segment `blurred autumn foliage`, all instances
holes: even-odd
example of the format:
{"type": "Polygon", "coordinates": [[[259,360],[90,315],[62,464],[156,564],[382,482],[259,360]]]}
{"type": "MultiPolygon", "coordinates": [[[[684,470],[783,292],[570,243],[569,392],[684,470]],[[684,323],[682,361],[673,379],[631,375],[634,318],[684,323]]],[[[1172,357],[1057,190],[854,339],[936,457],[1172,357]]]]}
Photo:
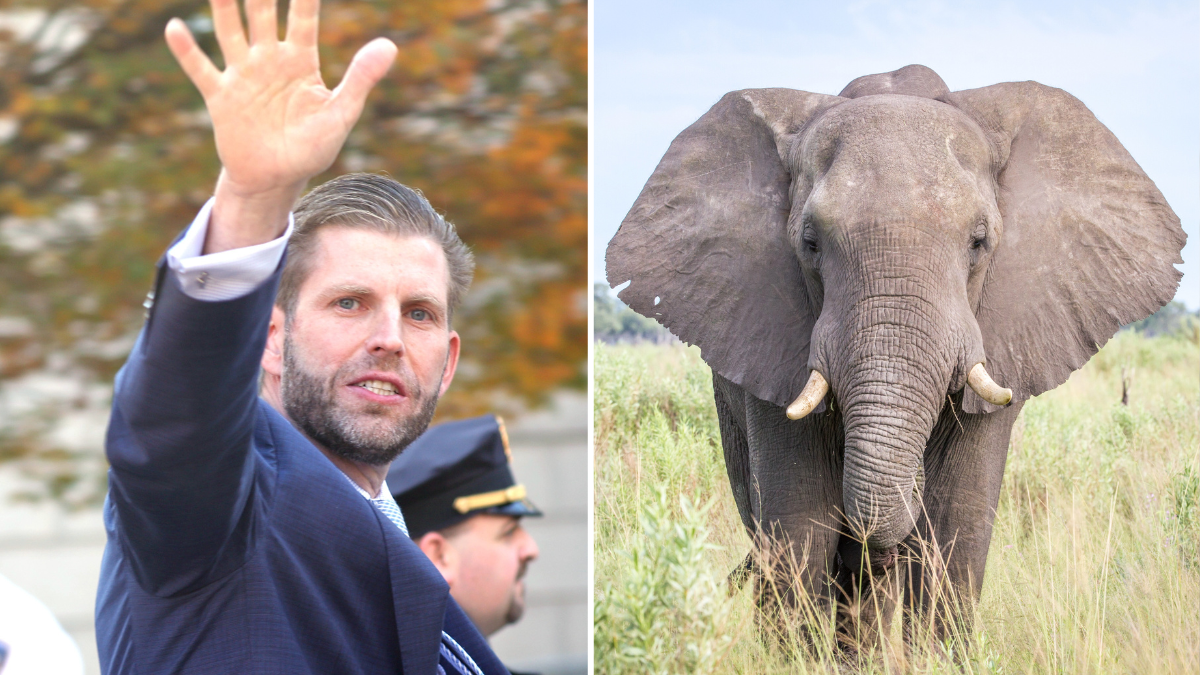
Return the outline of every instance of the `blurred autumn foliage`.
{"type": "MultiPolygon", "coordinates": [[[[0,0],[0,461],[16,461],[56,498],[70,504],[90,503],[104,493],[102,439],[113,376],[123,362],[143,319],[142,299],[152,283],[155,261],[208,198],[219,168],[202,99],[167,52],[161,33],[169,17],[181,16],[220,66],[206,0],[0,0]]],[[[318,182],[348,171],[383,171],[420,190],[457,226],[478,257],[476,281],[455,322],[463,338],[464,363],[438,414],[448,419],[494,409],[512,414],[563,387],[582,388],[586,381],[587,5],[567,0],[324,0],[321,13],[321,58],[327,84],[338,82],[356,49],[380,34],[401,46],[397,63],[372,96],[338,161],[318,182]]]]}

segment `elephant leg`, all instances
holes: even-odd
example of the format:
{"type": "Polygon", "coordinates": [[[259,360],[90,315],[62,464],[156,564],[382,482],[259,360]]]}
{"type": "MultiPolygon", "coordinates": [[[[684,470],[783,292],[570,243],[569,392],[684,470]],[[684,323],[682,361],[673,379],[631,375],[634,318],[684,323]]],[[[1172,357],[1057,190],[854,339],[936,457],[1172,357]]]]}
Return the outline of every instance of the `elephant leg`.
{"type": "Polygon", "coordinates": [[[724,454],[726,469],[735,503],[744,526],[751,537],[755,536],[758,513],[751,499],[754,494],[746,430],[745,405],[746,393],[741,388],[714,372],[713,377],[714,398],[724,454]]]}
{"type": "Polygon", "coordinates": [[[756,584],[759,605],[766,624],[802,626],[816,622],[813,614],[828,615],[829,603],[836,598],[837,545],[841,536],[841,488],[842,438],[840,413],[833,409],[795,421],[788,419],[783,408],[746,394],[745,405],[746,436],[751,480],[750,499],[758,523],[754,535],[760,570],[756,584]]]}
{"type": "Polygon", "coordinates": [[[945,638],[956,622],[964,637],[970,633],[971,606],[979,598],[996,513],[1012,427],[1023,405],[1017,404],[990,414],[963,414],[960,393],[952,397],[944,409],[932,434],[924,457],[925,479],[922,494],[922,512],[914,533],[905,541],[909,603],[914,612],[909,616],[910,621],[924,622],[924,628],[938,639],[945,638]]]}

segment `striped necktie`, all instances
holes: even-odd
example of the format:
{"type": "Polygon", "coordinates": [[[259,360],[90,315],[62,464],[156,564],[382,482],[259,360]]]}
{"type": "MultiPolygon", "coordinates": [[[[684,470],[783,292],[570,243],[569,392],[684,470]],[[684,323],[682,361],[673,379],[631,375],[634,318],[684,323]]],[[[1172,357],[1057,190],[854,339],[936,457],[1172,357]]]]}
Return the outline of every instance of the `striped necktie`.
{"type": "Polygon", "coordinates": [[[370,500],[381,512],[403,532],[405,536],[409,535],[406,523],[400,510],[393,497],[384,490],[381,490],[379,497],[370,500]]]}
{"type": "Polygon", "coordinates": [[[347,475],[343,474],[346,479],[354,488],[357,492],[374,505],[393,523],[402,531],[406,537],[410,535],[402,513],[394,499],[385,480],[381,485],[378,497],[373,498],[366,491],[347,475]]]}

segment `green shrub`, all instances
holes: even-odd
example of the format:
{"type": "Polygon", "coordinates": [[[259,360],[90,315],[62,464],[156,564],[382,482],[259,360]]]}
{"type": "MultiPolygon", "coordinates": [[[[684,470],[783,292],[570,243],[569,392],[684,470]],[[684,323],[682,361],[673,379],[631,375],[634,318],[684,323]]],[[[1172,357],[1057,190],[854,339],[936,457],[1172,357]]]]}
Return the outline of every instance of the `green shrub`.
{"type": "Polygon", "coordinates": [[[716,547],[708,541],[707,518],[712,502],[698,508],[685,496],[678,496],[678,511],[672,511],[666,490],[658,490],[658,501],[647,504],[641,511],[642,536],[636,540],[634,548],[618,552],[626,564],[620,578],[598,585],[594,611],[595,668],[598,673],[712,673],[728,648],[733,637],[724,630],[730,614],[720,578],[712,569],[707,554],[716,547]]]}
{"type": "Polygon", "coordinates": [[[1186,464],[1180,472],[1171,475],[1170,500],[1166,515],[1166,528],[1173,534],[1169,543],[1176,543],[1185,565],[1193,569],[1200,568],[1200,473],[1194,464],[1186,464]]]}

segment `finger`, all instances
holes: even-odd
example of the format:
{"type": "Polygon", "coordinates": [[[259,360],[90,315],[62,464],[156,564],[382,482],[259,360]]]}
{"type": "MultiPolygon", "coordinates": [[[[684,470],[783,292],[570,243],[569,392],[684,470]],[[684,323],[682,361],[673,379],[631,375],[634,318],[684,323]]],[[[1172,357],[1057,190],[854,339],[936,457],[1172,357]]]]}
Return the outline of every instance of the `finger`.
{"type": "Polygon", "coordinates": [[[211,61],[199,47],[184,22],[177,18],[173,18],[168,23],[165,30],[165,36],[169,49],[188,77],[206,99],[217,86],[220,74],[211,61]]]}
{"type": "Polygon", "coordinates": [[[372,88],[380,81],[392,64],[398,51],[396,45],[386,38],[377,38],[361,48],[355,56],[342,81],[333,92],[333,104],[341,109],[343,118],[354,122],[361,112],[366,98],[372,88]]]}
{"type": "Polygon", "coordinates": [[[276,0],[246,0],[246,12],[249,29],[251,45],[267,44],[278,42],[278,31],[276,7],[276,0]]]}
{"type": "Polygon", "coordinates": [[[244,59],[248,49],[237,0],[211,0],[214,27],[214,31],[222,52],[226,66],[239,63],[244,59]]]}
{"type": "Polygon", "coordinates": [[[320,0],[291,0],[289,7],[288,22],[286,40],[301,47],[316,47],[318,34],[319,8],[320,0]]]}

